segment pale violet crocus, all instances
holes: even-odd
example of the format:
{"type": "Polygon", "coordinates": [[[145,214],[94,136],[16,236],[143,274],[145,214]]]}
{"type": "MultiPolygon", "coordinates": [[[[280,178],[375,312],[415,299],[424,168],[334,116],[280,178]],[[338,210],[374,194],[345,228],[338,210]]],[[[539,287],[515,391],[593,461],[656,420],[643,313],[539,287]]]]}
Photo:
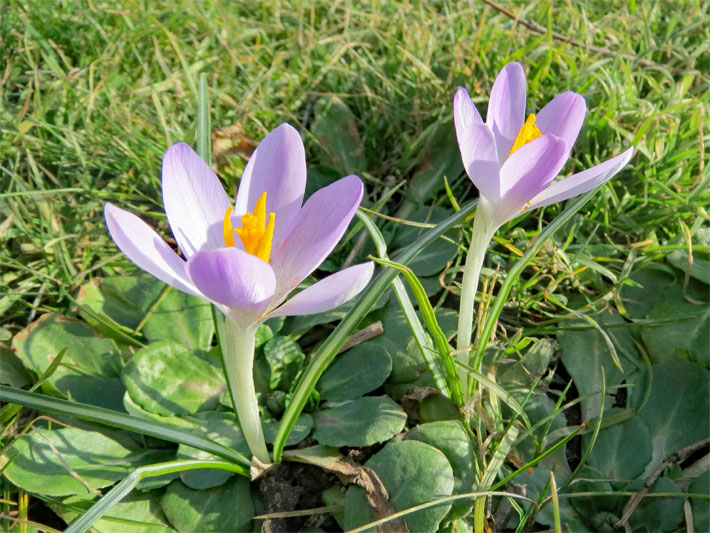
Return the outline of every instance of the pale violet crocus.
{"type": "Polygon", "coordinates": [[[492,89],[485,123],[465,89],[460,88],[455,95],[453,109],[456,133],[464,168],[480,194],[473,229],[472,238],[464,269],[457,340],[457,352],[461,361],[467,364],[473,324],[474,298],[486,249],[495,232],[501,225],[526,211],[568,199],[588,191],[606,182],[626,165],[632,156],[633,148],[628,149],[619,155],[586,170],[555,181],[567,161],[584,121],[587,104],[582,96],[569,90],[555,97],[536,114],[525,116],[526,102],[526,80],[523,68],[519,63],[509,63],[499,72],[492,89]]]}
{"type": "Polygon", "coordinates": [[[164,155],[162,169],[162,196],[168,222],[183,257],[179,256],[150,226],[135,215],[110,204],[105,205],[105,219],[111,236],[120,250],[139,267],[176,289],[210,301],[226,315],[224,339],[221,339],[227,379],[244,435],[254,456],[263,462],[269,461],[260,421],[252,374],[255,333],[259,324],[268,318],[285,315],[307,315],[331,310],[352,298],[366,286],[375,266],[370,262],[349,267],[316,282],[289,299],[288,295],[324,261],[344,234],[362,198],[364,185],[356,175],[347,176],[317,191],[303,204],[306,181],[305,151],[299,133],[289,125],[283,123],[263,139],[247,162],[233,206],[214,172],[187,144],[179,143],[169,148],[164,155]]]}

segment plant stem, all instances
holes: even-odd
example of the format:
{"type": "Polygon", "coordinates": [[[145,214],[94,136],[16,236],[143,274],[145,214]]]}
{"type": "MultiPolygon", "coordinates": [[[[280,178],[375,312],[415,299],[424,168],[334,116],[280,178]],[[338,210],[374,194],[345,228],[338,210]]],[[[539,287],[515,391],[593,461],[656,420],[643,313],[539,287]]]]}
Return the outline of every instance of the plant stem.
{"type": "Polygon", "coordinates": [[[224,368],[227,382],[242,432],[253,456],[266,463],[271,461],[267,450],[259,413],[259,408],[254,385],[253,372],[256,326],[243,327],[228,318],[223,323],[224,330],[220,336],[224,368]]]}
{"type": "MultiPolygon", "coordinates": [[[[482,265],[488,245],[495,231],[488,229],[486,217],[483,212],[481,202],[479,202],[474,221],[471,241],[464,266],[458,322],[457,345],[457,359],[465,365],[469,364],[475,304],[475,298],[482,265]]],[[[459,371],[464,393],[467,400],[469,388],[467,372],[460,366],[459,371]]]]}

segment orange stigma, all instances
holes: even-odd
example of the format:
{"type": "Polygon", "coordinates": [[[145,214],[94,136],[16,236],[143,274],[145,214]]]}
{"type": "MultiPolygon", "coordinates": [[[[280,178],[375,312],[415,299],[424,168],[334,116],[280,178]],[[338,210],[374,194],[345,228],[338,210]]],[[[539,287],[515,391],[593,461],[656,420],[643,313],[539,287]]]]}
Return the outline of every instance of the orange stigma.
{"type": "Polygon", "coordinates": [[[543,135],[535,123],[536,118],[535,114],[530,114],[521,128],[514,142],[509,155],[511,155],[518,149],[529,142],[543,135]]]}
{"type": "Polygon", "coordinates": [[[246,213],[241,218],[242,226],[234,230],[231,223],[232,206],[227,209],[223,222],[223,228],[225,247],[235,246],[234,232],[238,235],[247,253],[254,255],[267,262],[270,258],[275,221],[275,214],[270,212],[267,223],[266,210],[266,191],[257,200],[253,213],[246,213]]]}

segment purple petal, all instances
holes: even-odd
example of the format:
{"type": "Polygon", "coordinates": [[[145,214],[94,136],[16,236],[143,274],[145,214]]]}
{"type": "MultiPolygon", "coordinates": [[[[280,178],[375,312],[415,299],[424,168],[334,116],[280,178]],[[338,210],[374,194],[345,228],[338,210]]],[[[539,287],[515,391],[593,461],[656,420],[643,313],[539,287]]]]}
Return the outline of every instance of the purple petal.
{"type": "Polygon", "coordinates": [[[351,175],[339,180],[330,185],[319,190],[309,198],[294,220],[292,233],[272,253],[272,265],[277,277],[277,287],[274,301],[279,302],[319,265],[331,252],[346,230],[361,200],[363,193],[363,184],[357,176],[351,175]]]}
{"type": "Polygon", "coordinates": [[[520,209],[546,186],[561,170],[568,158],[569,154],[566,144],[563,140],[553,135],[546,134],[524,145],[513,153],[503,165],[500,172],[501,198],[500,204],[501,210],[496,215],[508,219],[517,214],[520,209]]]}
{"type": "Polygon", "coordinates": [[[633,154],[633,146],[621,154],[591,168],[563,179],[551,185],[533,198],[529,209],[540,207],[563,201],[588,191],[606,182],[623,168],[629,161],[633,154]]]}
{"type": "Polygon", "coordinates": [[[273,130],[262,140],[249,159],[240,182],[235,207],[235,215],[240,216],[247,212],[252,212],[257,201],[263,192],[267,192],[266,213],[275,212],[274,244],[278,244],[286,237],[293,226],[292,222],[302,205],[306,182],[306,166],[304,146],[298,132],[291,126],[284,123],[273,130]]]}
{"type": "Polygon", "coordinates": [[[506,160],[517,136],[524,123],[525,116],[526,82],[525,74],[522,65],[514,62],[506,65],[499,73],[494,83],[490,97],[486,123],[494,133],[498,154],[498,159],[501,163],[506,160]]]}
{"type": "Polygon", "coordinates": [[[582,96],[569,90],[557,96],[542,108],[536,117],[536,124],[543,134],[551,133],[561,138],[566,142],[569,150],[573,147],[584,121],[586,110],[586,102],[582,96]]]}
{"type": "Polygon", "coordinates": [[[455,94],[453,106],[453,113],[456,131],[459,138],[466,130],[470,126],[474,124],[481,124],[483,121],[475,105],[472,101],[467,91],[463,88],[459,88],[455,94]]]}
{"type": "Polygon", "coordinates": [[[162,174],[162,195],[167,218],[174,236],[185,257],[188,258],[197,251],[224,247],[222,223],[226,211],[231,204],[219,180],[207,164],[186,143],[177,143],[168,149],[163,157],[162,174]]]}
{"type": "Polygon", "coordinates": [[[309,315],[328,311],[341,305],[355,296],[365,288],[371,279],[374,269],[374,263],[368,262],[347,268],[329,276],[313,284],[290,299],[270,314],[270,316],[293,315],[309,315]]]}
{"type": "Polygon", "coordinates": [[[196,253],[187,263],[187,272],[195,286],[210,300],[228,307],[246,311],[258,316],[266,309],[273,295],[275,286],[275,275],[270,265],[257,257],[237,248],[230,247],[196,253]]]}
{"type": "Polygon", "coordinates": [[[201,296],[188,277],[186,272],[185,263],[151,227],[138,217],[107,202],[104,208],[105,221],[110,234],[119,249],[136,265],[165,283],[181,291],[197,296],[201,296]]]}
{"type": "Polygon", "coordinates": [[[499,166],[494,136],[490,130],[484,123],[470,125],[464,134],[458,136],[460,150],[464,166],[469,177],[482,194],[494,203],[498,201],[500,195],[499,180],[499,166]]]}

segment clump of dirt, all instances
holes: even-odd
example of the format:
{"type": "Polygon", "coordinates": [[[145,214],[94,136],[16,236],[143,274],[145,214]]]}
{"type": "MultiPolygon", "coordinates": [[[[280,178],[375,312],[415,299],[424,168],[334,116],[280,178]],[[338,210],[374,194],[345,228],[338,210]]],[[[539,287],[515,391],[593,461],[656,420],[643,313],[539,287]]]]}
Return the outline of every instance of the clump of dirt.
{"type": "MultiPolygon", "coordinates": [[[[324,506],[320,495],[325,489],[340,484],[336,476],[314,466],[290,462],[283,462],[277,466],[259,481],[259,488],[264,504],[263,514],[267,514],[285,511],[306,510],[324,506]]],[[[263,522],[261,529],[262,533],[283,533],[297,531],[304,527],[317,527],[325,531],[341,531],[336,521],[328,514],[314,514],[314,515],[272,519],[268,519],[263,522]]]]}

